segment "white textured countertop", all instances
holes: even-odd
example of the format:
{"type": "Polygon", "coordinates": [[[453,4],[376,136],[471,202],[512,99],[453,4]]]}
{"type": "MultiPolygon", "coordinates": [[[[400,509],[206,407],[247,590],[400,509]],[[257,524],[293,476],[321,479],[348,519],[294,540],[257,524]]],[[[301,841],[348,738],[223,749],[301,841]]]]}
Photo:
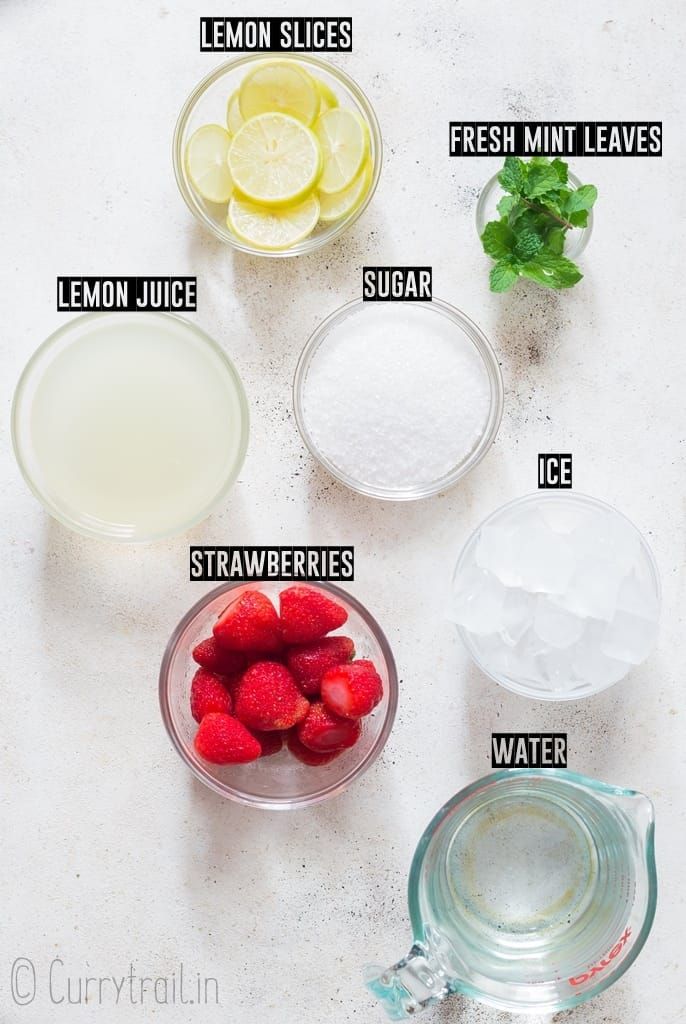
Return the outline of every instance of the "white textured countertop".
{"type": "MultiPolygon", "coordinates": [[[[363,962],[393,962],[410,948],[405,889],[411,854],[427,821],[445,799],[488,770],[491,730],[568,731],[570,768],[648,793],[655,802],[661,895],[653,933],[631,972],[597,1000],[557,1019],[582,1024],[670,1024],[686,1018],[683,984],[684,900],[684,394],[686,387],[683,311],[683,12],[677,1],[495,5],[472,0],[322,3],[313,11],[271,1],[258,10],[165,0],[109,4],[7,0],[0,6],[2,99],[2,464],[4,566],[1,623],[2,646],[0,1019],[8,1024],[54,1021],[265,1024],[382,1021],[360,983],[363,962]],[[348,794],[306,813],[261,813],[222,801],[193,780],[172,749],[160,721],[155,683],[169,631],[206,585],[188,583],[188,541],[213,544],[355,544],[357,581],[350,588],[378,618],[392,642],[402,681],[398,721],[381,760],[348,794]],[[55,311],[55,277],[72,274],[198,274],[198,323],[227,348],[244,379],[254,421],[248,459],[228,502],[189,536],[145,547],[118,547],[73,536],[47,517],[19,478],[7,436],[11,392],[21,368],[38,343],[67,318],[55,311]],[[387,150],[379,190],[369,211],[343,239],[315,256],[289,261],[263,261],[234,254],[199,228],[178,196],[169,160],[172,125],[188,92],[222,57],[198,52],[199,14],[353,14],[354,53],[332,58],[357,79],[376,107],[387,150]],[[586,702],[545,706],[508,694],[475,671],[442,613],[448,570],[466,536],[497,504],[535,488],[537,451],[573,451],[576,489],[613,502],[649,536],[663,576],[664,612],[658,652],[627,681],[586,702]],[[315,466],[298,439],[289,392],[298,353],[320,319],[360,291],[360,266],[369,263],[434,265],[434,293],[472,315],[498,348],[506,387],[505,415],[495,448],[461,485],[436,499],[394,507],[350,494],[315,466]],[[583,260],[584,281],[561,296],[521,285],[507,297],[491,296],[473,220],[477,192],[499,161],[448,159],[446,122],[450,119],[663,119],[665,158],[575,161],[572,167],[599,187],[596,228],[583,260]],[[86,1005],[66,1007],[66,978],[127,975],[132,961],[138,976],[171,977],[184,964],[187,1000],[198,976],[217,978],[221,1005],[156,1005],[107,986],[86,1005]],[[33,961],[38,991],[32,1004],[19,1007],[10,993],[10,965],[20,956],[33,961]]],[[[511,1020],[473,1003],[464,1024],[511,1020]]]]}

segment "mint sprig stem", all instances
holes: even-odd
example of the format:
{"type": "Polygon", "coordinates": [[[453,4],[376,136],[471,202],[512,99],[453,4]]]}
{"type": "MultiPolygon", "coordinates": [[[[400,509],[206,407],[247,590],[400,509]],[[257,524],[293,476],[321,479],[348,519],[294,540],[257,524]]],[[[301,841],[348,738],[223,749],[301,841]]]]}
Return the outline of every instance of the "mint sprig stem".
{"type": "Polygon", "coordinates": [[[572,229],[575,227],[571,222],[560,216],[558,216],[540,204],[535,203],[528,200],[522,199],[522,202],[530,209],[549,217],[558,224],[567,230],[572,229]]]}

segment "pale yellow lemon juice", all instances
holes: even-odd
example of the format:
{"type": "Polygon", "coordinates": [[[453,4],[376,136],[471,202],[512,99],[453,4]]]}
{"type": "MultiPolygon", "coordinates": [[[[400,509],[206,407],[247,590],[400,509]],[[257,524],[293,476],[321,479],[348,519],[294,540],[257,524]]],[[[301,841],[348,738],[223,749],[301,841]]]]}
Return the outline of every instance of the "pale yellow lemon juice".
{"type": "Polygon", "coordinates": [[[247,445],[248,411],[242,386],[232,363],[209,337],[184,318],[167,314],[114,312],[89,314],[73,320],[51,336],[29,361],[17,388],[13,412],[13,437],[19,465],[33,491],[54,516],[79,532],[125,540],[149,540],[184,530],[207,515],[236,478],[247,445]]]}

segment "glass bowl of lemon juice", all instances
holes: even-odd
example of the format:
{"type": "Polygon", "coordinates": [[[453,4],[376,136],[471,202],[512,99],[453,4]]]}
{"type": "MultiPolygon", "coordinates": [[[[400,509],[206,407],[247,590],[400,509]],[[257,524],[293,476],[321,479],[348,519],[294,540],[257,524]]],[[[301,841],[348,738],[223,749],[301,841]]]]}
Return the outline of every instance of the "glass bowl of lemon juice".
{"type": "Polygon", "coordinates": [[[371,104],[356,82],[341,70],[315,55],[257,54],[227,61],[204,78],[185,101],[176,125],[172,146],[175,177],[185,202],[198,221],[225,242],[244,253],[275,257],[295,256],[312,252],[343,234],[364,212],[376,191],[382,164],[382,142],[378,122],[371,104]]]}
{"type": "Polygon", "coordinates": [[[248,408],[241,381],[230,359],[212,339],[186,319],[169,313],[91,313],[73,319],[50,336],[31,357],[16,388],[12,413],[12,436],[17,461],[27,483],[51,515],[79,533],[124,541],[148,541],[179,533],[205,518],[232,486],[244,460],[248,436],[248,408]]]}

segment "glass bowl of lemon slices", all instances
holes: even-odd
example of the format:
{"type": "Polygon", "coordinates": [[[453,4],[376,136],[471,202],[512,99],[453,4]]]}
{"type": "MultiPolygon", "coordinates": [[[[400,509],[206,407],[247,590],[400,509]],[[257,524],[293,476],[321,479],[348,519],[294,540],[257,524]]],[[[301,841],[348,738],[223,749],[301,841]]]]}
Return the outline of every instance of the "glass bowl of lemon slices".
{"type": "Polygon", "coordinates": [[[365,211],[376,189],[382,164],[382,142],[375,111],[358,85],[341,70],[314,55],[258,54],[227,61],[202,80],[187,99],[177,121],[172,147],[176,180],[186,204],[199,221],[221,239],[243,252],[275,257],[307,254],[338,237],[365,211]]]}

